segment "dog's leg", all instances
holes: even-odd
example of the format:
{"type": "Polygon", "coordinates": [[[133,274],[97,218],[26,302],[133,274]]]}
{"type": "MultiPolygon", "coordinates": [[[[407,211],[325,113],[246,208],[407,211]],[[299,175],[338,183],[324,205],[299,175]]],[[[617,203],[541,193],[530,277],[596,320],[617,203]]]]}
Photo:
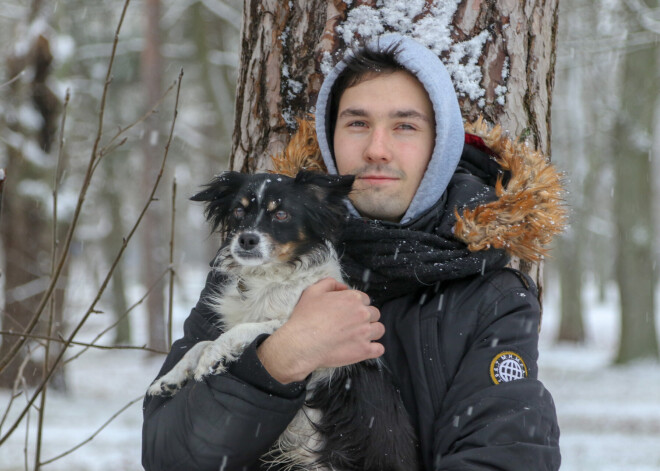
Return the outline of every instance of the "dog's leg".
{"type": "Polygon", "coordinates": [[[267,322],[251,323],[240,324],[230,329],[224,333],[214,341],[206,345],[197,365],[194,372],[194,376],[197,381],[201,381],[204,376],[210,374],[220,374],[226,370],[226,364],[232,362],[241,355],[245,348],[258,336],[265,333],[269,334],[273,332],[282,325],[282,321],[278,320],[272,320],[267,322]]]}
{"type": "Polygon", "coordinates": [[[193,372],[197,365],[201,356],[208,345],[214,343],[211,341],[203,341],[195,344],[173,368],[167,373],[153,382],[146,393],[149,395],[158,395],[171,396],[175,394],[188,379],[192,377],[193,372]]]}

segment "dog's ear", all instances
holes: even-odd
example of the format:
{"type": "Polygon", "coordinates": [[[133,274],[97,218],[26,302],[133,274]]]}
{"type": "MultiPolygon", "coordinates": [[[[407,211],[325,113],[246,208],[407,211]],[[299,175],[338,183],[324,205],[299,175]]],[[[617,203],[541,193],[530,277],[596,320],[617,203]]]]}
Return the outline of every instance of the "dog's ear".
{"type": "Polygon", "coordinates": [[[225,221],[231,209],[231,204],[235,195],[245,182],[248,175],[233,171],[228,171],[214,177],[212,181],[205,185],[205,189],[189,198],[193,201],[201,201],[205,203],[205,214],[206,218],[211,224],[214,231],[225,221]]]}
{"type": "Polygon", "coordinates": [[[336,244],[343,228],[348,211],[346,200],[351,190],[355,177],[351,175],[344,176],[332,175],[301,171],[296,175],[295,184],[303,186],[303,191],[310,196],[305,201],[310,219],[314,222],[313,227],[322,238],[336,244]]]}
{"type": "Polygon", "coordinates": [[[327,201],[335,203],[339,201],[347,198],[352,188],[356,176],[350,175],[331,175],[307,171],[302,170],[296,175],[295,182],[297,184],[309,185],[312,190],[316,192],[318,199],[322,201],[327,201]]]}

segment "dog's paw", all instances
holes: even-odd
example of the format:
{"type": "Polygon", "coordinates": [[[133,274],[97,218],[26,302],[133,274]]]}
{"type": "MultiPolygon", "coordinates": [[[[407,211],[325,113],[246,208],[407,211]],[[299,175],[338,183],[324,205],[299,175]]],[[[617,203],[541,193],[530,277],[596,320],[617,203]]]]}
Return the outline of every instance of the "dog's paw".
{"type": "Polygon", "coordinates": [[[159,396],[170,397],[175,395],[181,388],[185,383],[185,381],[180,383],[167,381],[162,378],[153,382],[148,389],[147,394],[153,396],[159,396]]]}
{"type": "Polygon", "coordinates": [[[232,351],[227,349],[227,345],[225,343],[216,341],[206,347],[201,355],[193,374],[195,380],[200,381],[207,375],[215,375],[220,374],[226,371],[227,367],[226,365],[232,361],[235,360],[236,356],[232,351]]]}
{"type": "Polygon", "coordinates": [[[147,393],[154,396],[158,395],[163,396],[172,396],[178,392],[181,388],[189,379],[189,372],[180,362],[170,371],[153,382],[148,389],[147,393]]]}

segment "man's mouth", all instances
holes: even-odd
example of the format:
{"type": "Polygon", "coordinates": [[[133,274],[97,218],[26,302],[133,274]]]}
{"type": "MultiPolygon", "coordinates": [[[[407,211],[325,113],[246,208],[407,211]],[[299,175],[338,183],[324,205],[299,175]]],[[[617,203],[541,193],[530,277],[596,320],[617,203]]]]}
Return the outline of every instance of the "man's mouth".
{"type": "Polygon", "coordinates": [[[368,175],[363,175],[356,177],[360,180],[366,181],[366,182],[374,184],[382,184],[391,183],[399,180],[400,178],[387,175],[372,175],[366,174],[368,175]]]}

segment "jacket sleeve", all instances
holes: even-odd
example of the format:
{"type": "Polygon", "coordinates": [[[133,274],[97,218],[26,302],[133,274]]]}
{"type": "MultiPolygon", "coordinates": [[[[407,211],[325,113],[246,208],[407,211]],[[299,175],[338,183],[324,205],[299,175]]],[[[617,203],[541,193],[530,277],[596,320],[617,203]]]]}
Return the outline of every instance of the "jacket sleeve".
{"type": "MultiPolygon", "coordinates": [[[[238,360],[232,363],[224,374],[208,376],[201,382],[190,380],[174,397],[146,396],[143,405],[142,464],[147,471],[186,470],[248,470],[259,469],[259,457],[267,451],[290,422],[304,401],[304,383],[280,384],[269,375],[257,357],[256,348],[266,336],[261,336],[252,343],[238,360]]],[[[218,282],[217,276],[211,271],[196,307],[191,312],[184,325],[184,336],[173,344],[158,377],[168,372],[196,342],[215,338],[222,332],[213,322],[213,315],[202,300],[218,282]]]]}
{"type": "MultiPolygon", "coordinates": [[[[462,355],[445,351],[445,358],[453,358],[454,364],[446,365],[447,377],[447,390],[434,425],[434,470],[558,470],[560,465],[559,432],[554,404],[551,396],[537,377],[538,339],[540,308],[533,283],[528,278],[525,283],[521,282],[523,275],[505,269],[498,278],[491,281],[474,313],[461,312],[454,315],[472,319],[472,326],[463,325],[462,333],[452,330],[454,335],[467,333],[462,355]]],[[[457,342],[444,337],[445,349],[457,342]]],[[[461,325],[459,319],[449,319],[455,325],[461,325]]],[[[445,329],[445,337],[452,329],[445,329]]]]}

